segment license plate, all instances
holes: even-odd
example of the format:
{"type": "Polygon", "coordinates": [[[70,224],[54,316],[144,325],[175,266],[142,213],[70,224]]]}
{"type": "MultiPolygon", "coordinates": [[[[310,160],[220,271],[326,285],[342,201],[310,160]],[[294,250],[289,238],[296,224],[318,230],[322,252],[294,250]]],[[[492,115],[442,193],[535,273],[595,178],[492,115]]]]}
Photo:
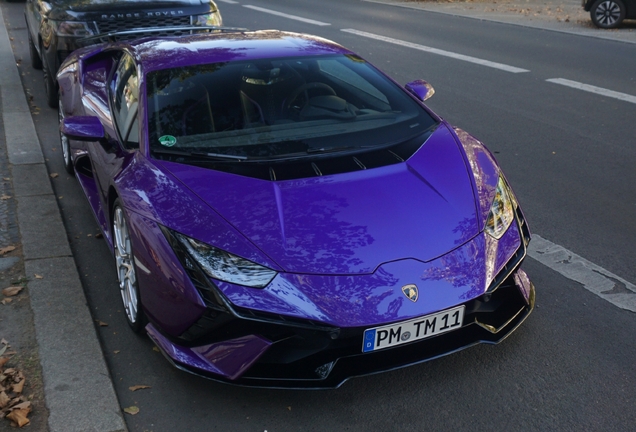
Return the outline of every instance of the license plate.
{"type": "Polygon", "coordinates": [[[363,338],[363,352],[369,352],[379,350],[430,337],[451,331],[460,328],[463,322],[465,306],[462,305],[457,307],[440,312],[394,324],[365,330],[363,338]]]}

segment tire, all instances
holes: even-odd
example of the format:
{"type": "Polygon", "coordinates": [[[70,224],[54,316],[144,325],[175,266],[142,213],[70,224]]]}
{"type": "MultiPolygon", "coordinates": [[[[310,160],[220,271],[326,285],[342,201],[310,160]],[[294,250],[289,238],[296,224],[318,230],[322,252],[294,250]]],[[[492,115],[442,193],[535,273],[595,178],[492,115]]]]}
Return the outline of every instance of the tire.
{"type": "Polygon", "coordinates": [[[46,95],[47,105],[52,108],[58,108],[58,91],[57,84],[54,77],[54,73],[52,73],[50,69],[47,61],[44,57],[44,50],[41,45],[40,50],[42,54],[42,67],[45,90],[46,95]]]}
{"type": "Polygon", "coordinates": [[[127,219],[119,198],[114,202],[112,223],[113,225],[113,237],[115,260],[120,293],[127,321],[132,330],[139,333],[145,326],[146,318],[143,312],[136,274],[136,268],[134,262],[132,244],[129,233],[127,219]]]}
{"type": "MultiPolygon", "coordinates": [[[[63,159],[64,165],[66,172],[72,175],[74,174],[74,168],[72,159],[71,155],[70,144],[68,138],[60,131],[59,133],[63,159]]],[[[58,101],[58,115],[60,126],[64,117],[62,109],[61,101],[58,101]]]]}
{"type": "Polygon", "coordinates": [[[620,0],[597,0],[590,9],[590,13],[592,21],[597,27],[605,29],[612,29],[620,26],[626,15],[626,9],[624,3],[620,0]]]}
{"type": "Polygon", "coordinates": [[[42,61],[33,42],[32,38],[30,34],[30,31],[26,30],[29,32],[28,40],[29,44],[29,49],[31,65],[34,69],[39,70],[43,69],[42,68],[42,61]]]}

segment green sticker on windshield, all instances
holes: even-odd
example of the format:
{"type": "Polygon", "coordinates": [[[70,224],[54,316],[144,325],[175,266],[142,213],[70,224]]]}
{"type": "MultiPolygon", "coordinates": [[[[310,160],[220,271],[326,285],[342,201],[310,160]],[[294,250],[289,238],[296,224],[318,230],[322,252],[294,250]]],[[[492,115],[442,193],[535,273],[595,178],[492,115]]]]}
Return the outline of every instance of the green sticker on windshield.
{"type": "Polygon", "coordinates": [[[159,140],[160,144],[167,147],[171,147],[175,145],[177,141],[175,137],[171,135],[164,135],[159,138],[159,140]]]}

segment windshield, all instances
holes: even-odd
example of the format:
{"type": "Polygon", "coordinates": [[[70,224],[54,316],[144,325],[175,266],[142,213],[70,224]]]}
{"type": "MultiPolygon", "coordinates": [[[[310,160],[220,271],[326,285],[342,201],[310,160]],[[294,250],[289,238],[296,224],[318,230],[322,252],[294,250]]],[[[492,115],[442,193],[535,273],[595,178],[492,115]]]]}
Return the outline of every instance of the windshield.
{"type": "Polygon", "coordinates": [[[437,123],[428,113],[392,82],[359,57],[348,55],[299,57],[210,64],[154,71],[147,76],[148,127],[150,150],[156,156],[192,154],[236,161],[263,160],[281,160],[325,153],[377,148],[397,144],[422,133],[437,123]]]}

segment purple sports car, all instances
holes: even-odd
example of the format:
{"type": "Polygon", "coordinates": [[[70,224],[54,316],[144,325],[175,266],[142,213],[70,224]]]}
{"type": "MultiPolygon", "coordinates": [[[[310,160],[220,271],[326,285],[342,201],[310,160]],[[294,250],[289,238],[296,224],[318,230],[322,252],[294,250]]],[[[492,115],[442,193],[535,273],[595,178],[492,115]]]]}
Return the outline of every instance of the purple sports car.
{"type": "Polygon", "coordinates": [[[59,73],[61,137],[65,166],[78,179],[116,261],[121,295],[130,327],[146,333],[175,366],[196,374],[240,385],[307,388],[337,387],[349,378],[394,369],[436,358],[479,343],[498,344],[522,323],[534,307],[534,287],[520,267],[531,236],[516,198],[492,155],[477,139],[443,121],[422,103],[434,92],[425,81],[414,81],[402,87],[353,52],[333,42],[308,35],[271,31],[235,31],[106,43],[78,50],[65,61],[59,73]]]}

